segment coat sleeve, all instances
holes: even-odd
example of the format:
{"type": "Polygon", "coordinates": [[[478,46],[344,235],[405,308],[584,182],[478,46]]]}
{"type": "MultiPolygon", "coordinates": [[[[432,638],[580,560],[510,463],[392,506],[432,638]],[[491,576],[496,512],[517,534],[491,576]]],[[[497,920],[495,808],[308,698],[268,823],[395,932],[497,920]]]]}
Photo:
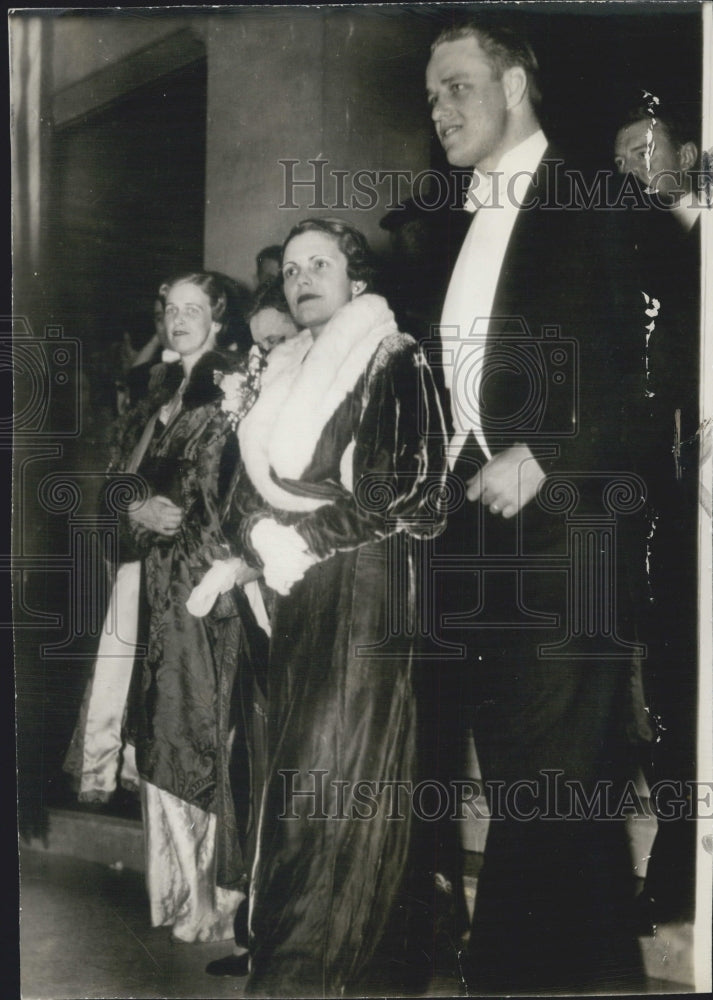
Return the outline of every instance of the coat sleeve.
{"type": "Polygon", "coordinates": [[[400,336],[383,343],[372,359],[364,380],[362,406],[353,437],[353,490],[300,518],[294,525],[314,555],[324,559],[337,550],[351,549],[401,530],[419,537],[434,537],[445,527],[444,490],[446,469],[445,450],[446,441],[442,410],[431,372],[416,344],[411,338],[400,336]]]}

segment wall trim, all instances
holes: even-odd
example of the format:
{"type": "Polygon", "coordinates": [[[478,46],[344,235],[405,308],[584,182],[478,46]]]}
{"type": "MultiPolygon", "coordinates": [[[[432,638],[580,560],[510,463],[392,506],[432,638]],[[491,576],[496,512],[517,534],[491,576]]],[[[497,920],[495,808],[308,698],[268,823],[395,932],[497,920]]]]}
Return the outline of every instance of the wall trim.
{"type": "Polygon", "coordinates": [[[52,108],[55,127],[63,127],[92,111],[97,111],[140,87],[187,66],[206,57],[205,43],[202,36],[190,28],[184,28],[139,50],[64,88],[54,95],[52,108]]]}

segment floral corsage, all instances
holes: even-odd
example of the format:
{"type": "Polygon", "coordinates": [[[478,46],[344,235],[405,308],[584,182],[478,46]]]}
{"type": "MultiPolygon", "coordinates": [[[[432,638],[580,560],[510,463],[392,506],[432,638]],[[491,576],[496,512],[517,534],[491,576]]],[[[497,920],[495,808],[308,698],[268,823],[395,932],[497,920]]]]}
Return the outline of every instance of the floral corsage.
{"type": "Polygon", "coordinates": [[[226,373],[214,369],[213,375],[215,384],[220,387],[223,393],[223,398],[220,409],[226,413],[231,427],[235,430],[242,419],[251,409],[258,397],[260,389],[261,375],[266,363],[265,356],[258,346],[254,345],[249,352],[246,364],[238,370],[226,373]]]}

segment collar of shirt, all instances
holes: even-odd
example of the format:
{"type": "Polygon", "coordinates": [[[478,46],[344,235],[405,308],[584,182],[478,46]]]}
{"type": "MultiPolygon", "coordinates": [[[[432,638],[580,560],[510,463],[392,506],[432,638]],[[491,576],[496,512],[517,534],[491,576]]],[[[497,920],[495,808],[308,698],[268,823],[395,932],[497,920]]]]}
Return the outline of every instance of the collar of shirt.
{"type": "Polygon", "coordinates": [[[519,209],[524,200],[526,192],[547,146],[547,140],[541,128],[539,130],[505,153],[494,171],[485,173],[475,168],[466,197],[464,209],[472,214],[481,208],[503,207],[506,199],[513,199],[519,209]]]}

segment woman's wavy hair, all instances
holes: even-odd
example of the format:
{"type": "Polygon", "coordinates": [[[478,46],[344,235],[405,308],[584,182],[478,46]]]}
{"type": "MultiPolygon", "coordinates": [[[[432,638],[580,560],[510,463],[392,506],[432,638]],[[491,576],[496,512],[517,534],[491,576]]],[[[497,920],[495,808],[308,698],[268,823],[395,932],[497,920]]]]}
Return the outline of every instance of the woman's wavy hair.
{"type": "Polygon", "coordinates": [[[365,291],[372,291],[376,273],[376,267],[372,251],[364,235],[352,225],[341,220],[332,218],[316,218],[301,221],[293,227],[282,245],[282,258],[290,241],[295,237],[305,232],[313,231],[322,232],[332,237],[347,260],[347,275],[352,280],[365,282],[365,291]]]}
{"type": "Polygon", "coordinates": [[[189,283],[197,286],[204,292],[210,301],[211,315],[213,321],[224,325],[228,308],[228,294],[225,281],[222,276],[215,272],[206,271],[204,272],[192,272],[178,275],[160,287],[164,297],[164,304],[169,291],[176,285],[182,283],[189,283]]]}

